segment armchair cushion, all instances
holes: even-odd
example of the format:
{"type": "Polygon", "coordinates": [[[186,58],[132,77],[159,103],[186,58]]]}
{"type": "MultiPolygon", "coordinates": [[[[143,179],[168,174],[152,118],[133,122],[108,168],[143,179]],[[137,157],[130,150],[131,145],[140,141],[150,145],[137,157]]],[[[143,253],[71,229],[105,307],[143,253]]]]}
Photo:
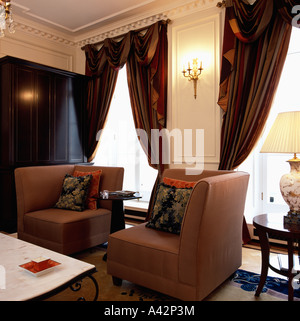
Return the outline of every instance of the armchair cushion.
{"type": "Polygon", "coordinates": [[[176,234],[180,234],[182,221],[187,203],[191,194],[192,188],[177,188],[174,186],[170,186],[163,183],[160,183],[158,187],[155,199],[152,213],[151,217],[149,221],[146,225],[146,227],[153,228],[158,230],[172,233],[176,234]]]}
{"type": "Polygon", "coordinates": [[[100,179],[102,172],[102,170],[99,170],[87,172],[75,170],[73,174],[73,176],[77,177],[81,176],[92,175],[92,179],[90,183],[89,191],[86,200],[86,208],[91,209],[97,209],[97,201],[96,197],[99,195],[99,191],[100,179]]]}
{"type": "Polygon", "coordinates": [[[58,201],[55,205],[56,208],[63,209],[67,209],[77,211],[83,211],[85,208],[85,203],[89,187],[92,177],[92,175],[81,176],[77,177],[71,176],[70,174],[66,174],[63,183],[63,185],[60,197],[58,201]]]}
{"type": "Polygon", "coordinates": [[[167,184],[165,185],[173,186],[179,188],[193,188],[196,184],[198,182],[185,181],[172,178],[166,177],[163,178],[163,183],[167,184]]]}

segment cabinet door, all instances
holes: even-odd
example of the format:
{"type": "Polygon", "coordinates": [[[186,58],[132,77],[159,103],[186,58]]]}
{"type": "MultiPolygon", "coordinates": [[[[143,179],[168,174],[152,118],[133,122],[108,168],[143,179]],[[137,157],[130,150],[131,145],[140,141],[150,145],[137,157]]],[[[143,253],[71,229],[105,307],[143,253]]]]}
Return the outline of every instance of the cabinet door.
{"type": "Polygon", "coordinates": [[[54,161],[59,162],[78,163],[84,161],[83,148],[83,107],[82,102],[83,92],[83,87],[81,79],[76,77],[70,77],[56,76],[54,84],[54,128],[53,132],[54,138],[54,161]]]}
{"type": "Polygon", "coordinates": [[[35,94],[34,85],[34,71],[24,68],[15,68],[14,94],[15,98],[14,100],[15,104],[14,108],[15,128],[15,162],[18,164],[25,164],[33,162],[33,156],[34,142],[33,138],[34,132],[34,92],[35,94]]]}
{"type": "Polygon", "coordinates": [[[36,83],[35,87],[36,99],[35,131],[34,140],[35,138],[35,161],[39,163],[51,162],[52,158],[51,151],[51,132],[52,120],[51,122],[52,114],[51,110],[52,98],[52,80],[51,76],[47,73],[38,71],[36,77],[36,83]]]}
{"type": "Polygon", "coordinates": [[[72,93],[69,98],[69,139],[68,143],[69,151],[69,162],[74,163],[84,162],[83,132],[84,126],[83,96],[84,85],[80,78],[74,78],[70,80],[70,93],[72,93]]]}
{"type": "Polygon", "coordinates": [[[54,76],[54,92],[53,97],[54,101],[53,108],[54,121],[53,122],[53,140],[54,144],[53,146],[54,158],[54,162],[68,162],[68,119],[69,115],[68,111],[69,89],[69,80],[67,77],[59,76],[54,76]]]}
{"type": "Polygon", "coordinates": [[[49,73],[28,68],[17,67],[15,70],[15,89],[14,93],[15,97],[15,162],[19,165],[42,163],[46,163],[51,161],[51,115],[52,79],[49,73]]]}
{"type": "Polygon", "coordinates": [[[12,77],[12,66],[9,64],[0,65],[0,88],[1,92],[0,97],[0,156],[0,167],[6,167],[12,165],[14,162],[14,145],[13,141],[14,137],[12,134],[13,130],[12,121],[12,116],[13,94],[11,89],[12,77]]]}

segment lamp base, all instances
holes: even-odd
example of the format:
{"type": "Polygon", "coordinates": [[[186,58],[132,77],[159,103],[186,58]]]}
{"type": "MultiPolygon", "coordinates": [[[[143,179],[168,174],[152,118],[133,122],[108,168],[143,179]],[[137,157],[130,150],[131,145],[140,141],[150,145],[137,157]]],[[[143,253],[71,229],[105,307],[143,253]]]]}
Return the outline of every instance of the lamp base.
{"type": "Polygon", "coordinates": [[[291,169],[289,174],[283,175],[280,181],[280,190],[283,197],[285,201],[288,205],[290,209],[287,216],[285,216],[285,222],[296,224],[300,224],[300,160],[296,156],[288,161],[291,169]]]}
{"type": "Polygon", "coordinates": [[[287,215],[284,216],[284,224],[293,224],[300,225],[300,212],[293,212],[289,211],[287,215]]]}

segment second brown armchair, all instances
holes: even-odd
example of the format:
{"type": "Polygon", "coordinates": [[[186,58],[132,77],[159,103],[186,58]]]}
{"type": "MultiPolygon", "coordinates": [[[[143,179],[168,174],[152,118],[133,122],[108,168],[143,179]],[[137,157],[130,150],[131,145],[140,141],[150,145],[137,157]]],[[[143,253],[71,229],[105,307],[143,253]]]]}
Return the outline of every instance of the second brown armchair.
{"type": "Polygon", "coordinates": [[[146,223],[113,233],[109,236],[107,270],[115,279],[124,279],[182,300],[202,300],[239,268],[241,264],[242,254],[242,225],[246,193],[248,184],[249,174],[240,172],[222,171],[205,171],[200,175],[186,175],[185,169],[170,169],[163,173],[164,177],[187,181],[196,181],[186,206],[180,234],[176,234],[147,227],[146,223]]]}

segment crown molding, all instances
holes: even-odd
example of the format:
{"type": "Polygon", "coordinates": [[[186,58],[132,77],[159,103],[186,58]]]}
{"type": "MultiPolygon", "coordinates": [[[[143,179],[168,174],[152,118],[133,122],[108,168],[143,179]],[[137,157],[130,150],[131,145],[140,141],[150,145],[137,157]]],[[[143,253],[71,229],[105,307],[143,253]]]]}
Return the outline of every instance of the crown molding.
{"type": "Polygon", "coordinates": [[[14,15],[14,22],[16,33],[17,35],[18,30],[26,33],[46,40],[51,41],[62,44],[63,45],[74,47],[76,46],[76,42],[74,39],[74,37],[66,35],[66,34],[53,29],[49,28],[38,23],[35,23],[29,20],[20,17],[15,14],[14,15]]]}
{"type": "Polygon", "coordinates": [[[149,26],[154,23],[160,20],[172,19],[206,9],[217,6],[218,0],[194,0],[184,4],[175,6],[173,8],[169,8],[161,9],[160,12],[155,12],[149,13],[144,16],[136,16],[132,18],[135,20],[127,21],[122,21],[117,24],[106,25],[105,29],[98,29],[93,36],[91,32],[81,39],[76,42],[78,46],[82,47],[87,44],[90,44],[100,42],[109,37],[116,37],[132,30],[134,30],[149,26]]]}
{"type": "Polygon", "coordinates": [[[112,37],[116,37],[123,34],[128,32],[134,30],[149,26],[154,23],[161,20],[165,20],[168,19],[168,15],[164,13],[159,13],[161,14],[156,14],[152,16],[145,18],[126,24],[112,28],[105,28],[106,30],[98,32],[96,35],[87,37],[82,39],[82,40],[77,41],[77,45],[81,47],[87,44],[91,44],[100,42],[107,38],[112,37]]]}
{"type": "Polygon", "coordinates": [[[219,0],[195,0],[183,5],[180,5],[170,9],[166,8],[165,10],[161,9],[160,12],[153,13],[149,13],[145,16],[135,16],[130,19],[120,21],[118,24],[110,24],[101,29],[93,30],[83,35],[76,37],[68,35],[50,28],[48,28],[36,23],[34,24],[30,21],[15,16],[14,20],[16,32],[18,29],[35,36],[64,45],[71,47],[81,47],[87,44],[97,43],[109,37],[116,37],[129,31],[146,27],[160,20],[172,19],[202,10],[215,6],[219,0]]]}

